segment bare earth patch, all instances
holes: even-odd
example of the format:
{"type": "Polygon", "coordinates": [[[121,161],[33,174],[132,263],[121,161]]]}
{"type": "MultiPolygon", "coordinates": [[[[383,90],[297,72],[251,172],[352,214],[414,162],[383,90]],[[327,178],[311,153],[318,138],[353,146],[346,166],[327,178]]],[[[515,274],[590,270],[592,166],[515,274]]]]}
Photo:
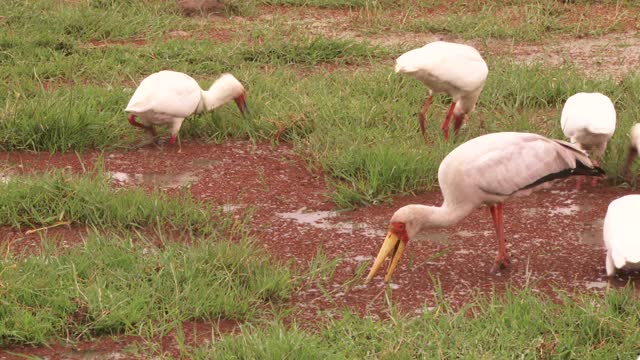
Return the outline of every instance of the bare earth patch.
{"type": "MultiPolygon", "coordinates": [[[[408,203],[441,204],[442,198],[438,191],[394,199],[393,205],[370,206],[353,211],[339,211],[327,198],[323,174],[308,170],[304,162],[287,143],[277,146],[230,140],[220,145],[185,143],[180,153],[172,146],[163,149],[147,148],[129,152],[112,152],[103,154],[105,167],[116,186],[159,187],[172,194],[188,187],[196,198],[212,202],[240,215],[249,210],[252,214],[252,233],[276,259],[294,262],[303,270],[321,248],[330,258],[337,257],[341,260],[333,277],[323,284],[324,292],[314,282],[300,289],[291,301],[297,312],[295,317],[302,326],[318,326],[318,321],[348,308],[360,313],[385,317],[388,309],[384,294],[385,286],[379,276],[366,286],[359,278],[354,278],[358,266],[368,267],[383,240],[390,216],[399,207],[408,203]]],[[[454,227],[433,230],[410,242],[405,259],[389,287],[391,300],[405,313],[418,313],[436,305],[436,289],[431,279],[438,279],[446,300],[456,307],[468,301],[478,292],[486,294],[500,293],[507,287],[529,286],[537,291],[553,295],[557,289],[570,293],[601,292],[607,286],[601,232],[602,220],[610,201],[627,193],[628,189],[600,186],[576,193],[573,181],[568,180],[526,197],[512,199],[505,207],[505,225],[513,262],[512,268],[497,275],[488,274],[497,248],[489,212],[482,207],[454,227]]],[[[14,172],[41,171],[55,167],[80,172],[83,166],[75,154],[56,155],[25,153],[2,153],[0,157],[0,167],[14,172]]],[[[0,228],[0,238],[3,244],[24,241],[24,230],[0,228]]],[[[81,156],[85,166],[91,166],[101,154],[91,152],[81,156]]],[[[175,341],[166,340],[161,343],[164,351],[176,353],[175,341]]],[[[218,332],[217,325],[208,324],[203,332],[210,339],[212,329],[218,332]]],[[[68,353],[69,348],[53,347],[45,353],[68,353]]],[[[79,235],[51,229],[65,238],[76,239],[79,235]]],[[[41,353],[41,348],[20,348],[18,352],[41,353]]],[[[624,286],[626,278],[612,280],[612,286],[624,286]]],[[[37,247],[37,237],[30,237],[30,247],[37,247]]],[[[123,347],[134,339],[120,338],[123,347]]]]}

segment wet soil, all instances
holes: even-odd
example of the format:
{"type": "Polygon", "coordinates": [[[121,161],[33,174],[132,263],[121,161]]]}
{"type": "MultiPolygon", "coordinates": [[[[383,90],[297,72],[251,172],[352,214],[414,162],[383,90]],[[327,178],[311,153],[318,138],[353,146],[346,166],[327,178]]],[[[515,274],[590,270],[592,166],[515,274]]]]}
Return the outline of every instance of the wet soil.
{"type": "MultiPolygon", "coordinates": [[[[369,285],[361,282],[383,240],[390,217],[397,208],[409,203],[440,204],[443,199],[438,191],[394,198],[392,204],[365,207],[350,211],[337,210],[328,197],[323,174],[309,169],[290,144],[254,143],[230,140],[222,144],[183,143],[181,150],[170,146],[160,149],[150,147],[128,152],[87,153],[79,157],[74,154],[0,153],[0,169],[5,169],[4,179],[19,173],[38,172],[61,167],[79,173],[101,159],[115,186],[140,186],[150,189],[157,187],[172,194],[188,187],[195,198],[211,202],[237,214],[252,212],[252,233],[277,260],[293,262],[304,270],[320,250],[330,257],[340,259],[334,276],[321,284],[311,282],[295,293],[291,301],[297,323],[311,327],[347,308],[361,314],[385,317],[388,309],[384,293],[405,313],[420,313],[436,305],[437,280],[446,301],[456,308],[473,298],[476,293],[490,294],[503,292],[504,288],[529,286],[536,291],[552,295],[559,290],[571,293],[602,292],[608,283],[605,275],[601,228],[606,209],[611,200],[630,193],[628,189],[601,185],[576,191],[574,179],[558,182],[529,196],[511,199],[505,206],[505,225],[512,261],[511,268],[496,275],[489,273],[497,248],[491,218],[487,209],[479,208],[458,224],[449,228],[435,229],[412,240],[392,283],[386,287],[379,275],[369,285]]],[[[100,351],[117,352],[139,339],[123,337],[77,344],[72,348],[60,346],[49,349],[14,348],[9,351],[45,354],[64,354],[59,358],[88,358],[74,349],[86,347],[94,355],[100,351]]],[[[15,251],[25,252],[38,251],[39,234],[24,235],[26,230],[3,227],[0,231],[0,241],[15,251]]],[[[67,246],[78,244],[85,230],[62,227],[47,230],[67,246]]],[[[211,337],[211,333],[236,329],[235,325],[222,329],[213,324],[201,324],[199,333],[211,337]]],[[[169,337],[161,342],[159,351],[178,352],[176,342],[169,337]]],[[[624,286],[628,280],[638,285],[639,278],[612,279],[611,286],[624,286]]],[[[105,352],[101,358],[115,358],[105,352]]]]}
{"type": "MultiPolygon", "coordinates": [[[[603,292],[606,286],[625,286],[628,281],[638,286],[638,277],[605,278],[604,253],[601,234],[602,221],[609,201],[632,192],[627,189],[602,185],[575,192],[573,180],[564,181],[526,197],[513,199],[505,205],[505,227],[513,264],[510,269],[495,275],[489,273],[497,248],[490,213],[482,207],[453,227],[434,230],[411,241],[392,283],[386,287],[379,276],[367,286],[361,282],[385,235],[389,219],[397,207],[411,203],[440,204],[442,199],[438,190],[394,198],[391,204],[366,207],[351,211],[339,211],[328,198],[324,174],[310,169],[289,144],[254,144],[244,141],[227,141],[223,144],[184,143],[180,152],[175,148],[148,148],[127,152],[68,154],[0,153],[0,182],[17,173],[40,172],[55,168],[66,168],[77,173],[101,159],[115,186],[157,187],[172,194],[188,187],[195,198],[211,202],[237,214],[252,213],[252,233],[277,260],[293,262],[303,270],[321,249],[328,257],[341,259],[333,277],[320,285],[310,282],[293,295],[291,302],[298,325],[311,327],[347,308],[385,318],[388,310],[385,294],[405,313],[420,313],[436,305],[438,285],[446,301],[458,308],[478,293],[489,295],[502,292],[505,288],[529,286],[535,291],[552,295],[558,290],[570,293],[603,292]]],[[[541,61],[557,65],[576,65],[588,74],[623,75],[640,64],[638,22],[624,19],[623,31],[592,38],[571,39],[553,38],[544,43],[515,43],[507,41],[471,42],[487,56],[506,55],[523,62],[541,61]]],[[[390,28],[372,35],[361,27],[376,21],[374,15],[363,11],[264,6],[254,18],[216,18],[207,33],[169,32],[165,38],[208,38],[225,42],[233,39],[246,21],[270,22],[273,14],[284,15],[292,22],[299,21],[310,34],[357,39],[383,45],[418,46],[443,37],[437,34],[400,32],[390,28]]],[[[118,336],[43,347],[14,347],[0,352],[0,359],[22,358],[18,353],[55,359],[119,359],[139,357],[138,349],[150,346],[143,338],[118,336]]],[[[28,229],[0,227],[0,249],[37,254],[43,233],[67,247],[80,244],[87,231],[83,228],[61,226],[27,234],[28,229]]],[[[231,320],[218,323],[184,323],[184,335],[186,344],[201,344],[221,334],[237,331],[239,325],[231,320]]],[[[180,355],[179,344],[174,333],[159,340],[151,353],[180,355]]],[[[615,5],[591,6],[589,14],[600,16],[606,24],[620,14],[615,5]]],[[[87,46],[145,45],[146,40],[137,38],[124,41],[90,41],[87,46]]],[[[577,5],[567,15],[567,21],[581,21],[585,8],[577,5]]],[[[418,16],[447,13],[449,7],[441,6],[418,16]]],[[[399,11],[387,15],[405,21],[407,14],[399,11]]]]}

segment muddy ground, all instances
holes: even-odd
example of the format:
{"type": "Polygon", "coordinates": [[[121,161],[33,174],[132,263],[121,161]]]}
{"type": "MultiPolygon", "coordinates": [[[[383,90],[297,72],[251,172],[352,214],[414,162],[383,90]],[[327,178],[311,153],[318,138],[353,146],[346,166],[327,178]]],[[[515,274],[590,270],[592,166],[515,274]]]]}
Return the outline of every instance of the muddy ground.
{"type": "MultiPolygon", "coordinates": [[[[1,153],[0,162],[13,174],[57,168],[67,168],[78,173],[102,157],[106,170],[116,186],[159,187],[171,192],[187,186],[195,198],[213,202],[240,216],[246,211],[252,211],[252,233],[274,257],[283,261],[292,261],[304,269],[321,248],[328,256],[341,258],[334,276],[320,288],[313,283],[294,294],[291,302],[297,312],[296,320],[302,327],[312,327],[319,319],[348,308],[358,313],[384,317],[389,308],[383,292],[385,287],[380,276],[366,286],[359,279],[353,281],[358,265],[372,261],[385,235],[389,218],[398,207],[409,203],[440,204],[443,199],[438,191],[394,198],[392,204],[370,206],[351,211],[338,211],[326,195],[327,189],[322,173],[311,171],[289,144],[252,143],[245,141],[227,141],[222,144],[185,143],[180,152],[171,147],[160,149],[150,147],[131,152],[87,153],[79,158],[74,154],[1,153]]],[[[607,206],[611,200],[629,193],[628,189],[602,184],[575,191],[575,179],[569,179],[525,197],[511,199],[505,206],[505,226],[513,263],[511,269],[495,275],[489,273],[497,248],[491,218],[487,209],[481,208],[453,227],[433,230],[412,241],[390,287],[392,300],[404,313],[419,313],[436,305],[436,289],[431,279],[438,279],[446,300],[455,307],[469,301],[476,292],[500,292],[509,286],[517,288],[527,285],[537,291],[553,295],[557,291],[576,293],[604,291],[606,285],[601,229],[607,206]]],[[[102,356],[108,358],[113,351],[137,339],[128,337],[115,342],[109,338],[97,343],[81,343],[74,349],[60,347],[35,349],[15,348],[8,351],[79,358],[108,349],[102,356]]],[[[41,235],[6,229],[2,230],[2,241],[11,241],[13,250],[31,252],[38,248],[41,235]]],[[[186,324],[193,339],[210,339],[212,329],[217,329],[217,324],[186,324]]],[[[50,230],[55,234],[63,234],[72,245],[83,237],[84,229],[62,227],[50,230]]],[[[628,279],[637,284],[638,278],[612,280],[611,286],[623,286],[628,279]]],[[[175,345],[170,336],[161,342],[168,352],[175,345]]],[[[237,324],[224,322],[223,331],[233,331],[237,324]]]]}
{"type": "MultiPolygon", "coordinates": [[[[351,307],[356,313],[384,317],[388,309],[380,276],[366,286],[354,277],[359,266],[365,267],[376,254],[386,232],[389,218],[398,207],[411,203],[439,205],[443,199],[437,190],[416,195],[395,197],[391,203],[366,207],[351,211],[338,211],[328,197],[323,173],[310,170],[289,144],[254,143],[229,140],[222,144],[183,143],[181,152],[171,147],[160,149],[150,147],[128,152],[86,153],[79,158],[74,154],[0,153],[0,169],[9,169],[0,176],[0,181],[13,174],[57,168],[67,168],[79,172],[102,156],[105,168],[116,186],[159,187],[174,193],[187,186],[195,198],[212,202],[240,216],[248,211],[252,213],[252,233],[275,258],[296,263],[303,270],[320,249],[328,256],[340,258],[335,274],[322,288],[313,283],[295,293],[291,301],[299,326],[316,327],[319,320],[351,307]]],[[[431,279],[438,279],[445,299],[457,308],[479,292],[486,294],[503,291],[508,286],[519,288],[527,285],[536,291],[552,295],[557,291],[575,293],[604,291],[608,283],[605,275],[601,228],[609,201],[632,192],[626,188],[609,186],[605,183],[576,192],[574,179],[569,179],[526,197],[512,199],[505,205],[505,227],[513,263],[511,269],[495,275],[489,273],[497,248],[491,218],[487,209],[479,208],[454,227],[433,230],[412,241],[390,287],[392,301],[405,313],[421,313],[436,304],[436,288],[431,279]]],[[[517,43],[500,40],[470,42],[487,55],[513,56],[515,62],[543,61],[553,65],[573,64],[588,74],[622,75],[640,65],[640,37],[636,21],[622,32],[594,38],[560,38],[548,43],[517,43]]],[[[216,41],[229,41],[240,35],[244,21],[268,21],[272,14],[286,14],[291,20],[306,23],[311,34],[364,40],[383,45],[402,44],[420,46],[435,39],[462,40],[434,34],[387,31],[371,34],[353,29],[364,15],[347,11],[323,10],[303,11],[289,8],[265,7],[254,19],[213,17],[209,34],[193,34],[183,31],[167,34],[171,37],[209,36],[216,41]]],[[[45,348],[15,347],[0,352],[0,359],[20,358],[21,353],[54,359],[129,358],[121,349],[145,341],[135,337],[105,337],[98,341],[77,343],[70,347],[54,344],[45,348]]],[[[229,320],[218,323],[186,323],[184,329],[188,344],[211,340],[211,334],[237,331],[239,325],[229,320]]],[[[0,242],[10,242],[13,251],[36,252],[43,232],[26,234],[27,229],[18,230],[0,227],[0,242]]],[[[59,227],[47,231],[64,239],[66,247],[82,241],[86,229],[59,227]]],[[[170,335],[160,340],[160,353],[178,354],[175,338],[170,335]]],[[[638,277],[612,279],[610,286],[623,286],[629,281],[638,284],[638,277]]],[[[604,20],[617,14],[604,6],[595,10],[604,20]]],[[[96,42],[93,46],[106,46],[119,44],[96,42]]]]}

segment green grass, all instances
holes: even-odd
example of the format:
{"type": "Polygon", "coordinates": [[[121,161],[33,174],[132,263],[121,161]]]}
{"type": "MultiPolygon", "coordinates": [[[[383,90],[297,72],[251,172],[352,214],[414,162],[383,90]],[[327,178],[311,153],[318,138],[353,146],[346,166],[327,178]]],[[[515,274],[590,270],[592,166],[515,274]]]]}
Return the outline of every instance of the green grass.
{"type": "MultiPolygon", "coordinates": [[[[429,140],[426,144],[418,132],[417,115],[426,96],[426,89],[419,81],[396,75],[386,64],[372,64],[366,69],[347,70],[339,69],[332,73],[313,72],[300,79],[296,69],[278,69],[265,73],[251,61],[234,72],[247,86],[252,117],[243,119],[232,103],[211,113],[189,118],[180,133],[182,140],[197,139],[221,141],[228,137],[247,137],[255,139],[269,139],[278,133],[282,139],[294,142],[298,149],[327,172],[333,185],[335,203],[347,207],[384,201],[394,194],[412,192],[431,187],[435,182],[438,164],[446,154],[463,141],[487,132],[504,131],[529,131],[560,138],[559,115],[565,100],[578,91],[600,91],[614,99],[618,113],[618,131],[611,142],[603,164],[613,177],[619,173],[626,149],[626,132],[639,117],[640,113],[635,106],[640,92],[640,80],[637,74],[628,75],[621,82],[608,78],[586,78],[573,68],[551,68],[538,64],[529,65],[515,64],[498,58],[489,60],[490,74],[475,111],[459,137],[448,143],[442,142],[439,127],[445,115],[449,100],[444,96],[437,96],[427,116],[429,140]],[[481,120],[486,129],[479,127],[481,120]]],[[[5,120],[0,123],[0,146],[7,150],[81,151],[90,148],[108,149],[141,141],[146,135],[128,124],[122,108],[134,89],[113,87],[107,89],[91,86],[71,86],[51,91],[37,90],[31,98],[20,96],[5,102],[5,120]]],[[[206,87],[212,80],[200,82],[206,87]]]]}
{"type": "MultiPolygon", "coordinates": [[[[588,77],[571,67],[513,63],[510,58],[484,54],[491,71],[476,110],[458,137],[444,143],[439,130],[450,100],[438,95],[428,115],[428,141],[421,137],[416,120],[428,91],[418,81],[392,73],[393,59],[408,49],[408,45],[377,45],[366,40],[366,33],[432,31],[477,42],[502,40],[551,42],[562,36],[598,35],[618,30],[639,14],[632,1],[606,1],[620,7],[612,22],[590,15],[591,0],[566,4],[553,0],[464,1],[310,0],[225,1],[227,14],[252,15],[241,20],[181,16],[174,0],[134,0],[29,1],[7,0],[0,3],[0,150],[61,152],[126,148],[142,140],[146,134],[128,124],[123,110],[138,83],[148,74],[164,69],[187,72],[206,88],[223,72],[232,72],[246,86],[252,115],[244,120],[232,104],[185,121],[180,140],[223,141],[229,137],[289,141],[310,165],[324,169],[335,204],[346,208],[387,201],[395,194],[422,191],[435,185],[439,161],[459,143],[482,134],[498,131],[530,131],[562,139],[558,116],[566,98],[579,91],[601,91],[615,100],[619,123],[602,165],[612,177],[618,174],[626,153],[629,127],[640,118],[640,74],[632,72],[617,80],[604,76],[588,77]],[[279,14],[261,16],[261,4],[309,7],[309,14],[324,8],[343,9],[356,16],[330,23],[279,14]],[[228,43],[207,35],[214,29],[229,31],[228,43]],[[190,39],[171,39],[174,29],[191,33],[190,39]],[[579,21],[565,21],[580,4],[579,21]]],[[[19,256],[4,247],[0,264],[0,345],[37,344],[109,334],[138,334],[151,337],[180,329],[184,320],[246,319],[241,336],[227,335],[199,348],[183,348],[185,358],[429,358],[581,358],[636,357],[640,308],[634,290],[617,290],[558,303],[525,290],[509,292],[498,299],[481,298],[458,313],[443,305],[418,317],[402,316],[392,307],[387,322],[345,313],[316,332],[301,324],[265,323],[282,313],[261,311],[285,302],[300,279],[321,287],[340,263],[320,251],[304,276],[294,276],[287,267],[275,264],[249,241],[243,224],[207,204],[194,201],[187,192],[170,196],[162,192],[113,188],[102,170],[76,175],[58,171],[26,177],[19,176],[0,186],[0,225],[24,228],[47,226],[63,221],[100,230],[89,235],[83,244],[64,251],[46,239],[39,255],[19,256]],[[190,245],[167,241],[158,243],[126,231],[149,227],[190,232],[190,245]]]]}
{"type": "MultiPolygon", "coordinates": [[[[555,137],[561,137],[557,116],[566,98],[578,91],[600,91],[615,99],[619,117],[619,131],[611,143],[603,164],[613,177],[618,174],[626,146],[624,133],[637,118],[638,75],[628,75],[621,84],[609,78],[587,79],[574,69],[510,63],[509,59],[487,57],[491,71],[476,111],[460,137],[449,143],[440,141],[439,125],[445,115],[448,99],[438,96],[428,116],[429,139],[426,145],[418,133],[417,115],[426,95],[425,87],[417,81],[391,73],[392,58],[408,49],[397,46],[385,47],[349,40],[306,35],[304,26],[277,16],[270,20],[249,25],[228,44],[197,39],[165,40],[161,36],[172,28],[196,32],[207,31],[200,20],[179,18],[173,8],[158,3],[136,12],[136,4],[125,2],[111,2],[115,13],[131,24],[100,37],[109,40],[144,38],[148,42],[140,47],[126,44],[95,48],[86,44],[91,38],[79,29],[69,35],[61,25],[52,25],[52,31],[43,32],[34,16],[19,18],[22,13],[47,11],[66,24],[73,23],[73,11],[68,7],[35,2],[31,5],[7,9],[9,30],[0,36],[3,82],[0,87],[0,148],[6,150],[63,151],[127,147],[142,140],[146,135],[126,122],[123,110],[136,85],[148,73],[167,68],[189,73],[207,88],[221,72],[231,71],[246,85],[252,116],[244,120],[232,105],[186,120],[180,134],[182,140],[222,141],[229,137],[269,139],[276,135],[282,140],[294,142],[297,149],[328,174],[333,200],[342,208],[386,201],[394,194],[415,192],[434,186],[439,161],[460,142],[490,131],[518,130],[538,132],[555,137]],[[317,64],[337,69],[331,73],[316,69],[317,64]]],[[[492,5],[469,3],[462,7],[485,15],[469,19],[495,21],[494,13],[524,6],[526,15],[538,20],[528,23],[529,29],[508,28],[535,36],[549,30],[543,25],[549,16],[560,16],[563,5],[548,3],[522,4],[515,2],[492,5]]],[[[451,25],[467,27],[450,31],[475,37],[520,36],[516,34],[498,34],[465,22],[446,21],[451,25]]],[[[93,2],[78,6],[90,17],[97,10],[93,2]]],[[[387,3],[369,8],[374,15],[384,16],[387,3]]]]}
{"type": "Polygon", "coordinates": [[[273,265],[266,253],[247,240],[232,243],[221,237],[206,237],[187,245],[168,241],[158,246],[140,236],[130,235],[90,234],[83,244],[64,251],[45,241],[40,256],[19,257],[3,249],[4,256],[0,262],[0,346],[15,344],[45,344],[57,339],[79,339],[108,334],[133,334],[147,336],[165,334],[187,320],[214,320],[220,318],[242,320],[252,319],[267,309],[287,299],[292,289],[292,274],[284,265],[273,265]]]}
{"type": "Polygon", "coordinates": [[[0,184],[0,224],[17,227],[27,226],[31,227],[46,226],[61,221],[67,221],[73,224],[101,228],[137,228],[153,226],[167,226],[199,233],[210,233],[213,229],[211,223],[212,217],[219,217],[222,223],[226,221],[219,211],[215,210],[208,204],[196,202],[188,193],[176,196],[170,196],[158,190],[149,193],[140,188],[113,188],[107,174],[97,170],[84,176],[72,175],[63,171],[52,171],[43,175],[21,176],[14,176],[5,184],[0,184]]]}
{"type": "Polygon", "coordinates": [[[561,304],[526,289],[507,291],[504,297],[489,299],[480,296],[476,302],[459,311],[448,310],[446,304],[415,317],[400,315],[392,309],[390,319],[382,320],[345,313],[318,332],[305,331],[295,326],[286,327],[279,323],[260,327],[244,325],[242,335],[228,335],[208,346],[186,350],[185,356],[200,359],[208,358],[211,354],[220,359],[255,358],[360,359],[366,358],[391,359],[476,358],[480,359],[501,358],[565,358],[598,359],[609,358],[614,354],[621,358],[635,358],[640,351],[640,335],[637,331],[640,308],[634,289],[611,290],[603,296],[585,295],[575,300],[562,296],[561,304]]]}

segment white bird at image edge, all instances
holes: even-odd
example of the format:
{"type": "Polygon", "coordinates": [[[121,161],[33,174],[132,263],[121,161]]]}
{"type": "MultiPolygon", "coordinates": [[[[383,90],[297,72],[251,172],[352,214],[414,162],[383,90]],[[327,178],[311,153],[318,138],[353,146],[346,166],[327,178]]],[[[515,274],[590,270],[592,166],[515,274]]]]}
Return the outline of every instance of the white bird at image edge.
{"type": "Polygon", "coordinates": [[[635,194],[626,196],[616,199],[610,203],[605,217],[603,229],[604,240],[607,253],[605,262],[607,275],[612,277],[618,269],[635,270],[640,269],[640,234],[635,223],[640,212],[640,195],[635,194]]]}

